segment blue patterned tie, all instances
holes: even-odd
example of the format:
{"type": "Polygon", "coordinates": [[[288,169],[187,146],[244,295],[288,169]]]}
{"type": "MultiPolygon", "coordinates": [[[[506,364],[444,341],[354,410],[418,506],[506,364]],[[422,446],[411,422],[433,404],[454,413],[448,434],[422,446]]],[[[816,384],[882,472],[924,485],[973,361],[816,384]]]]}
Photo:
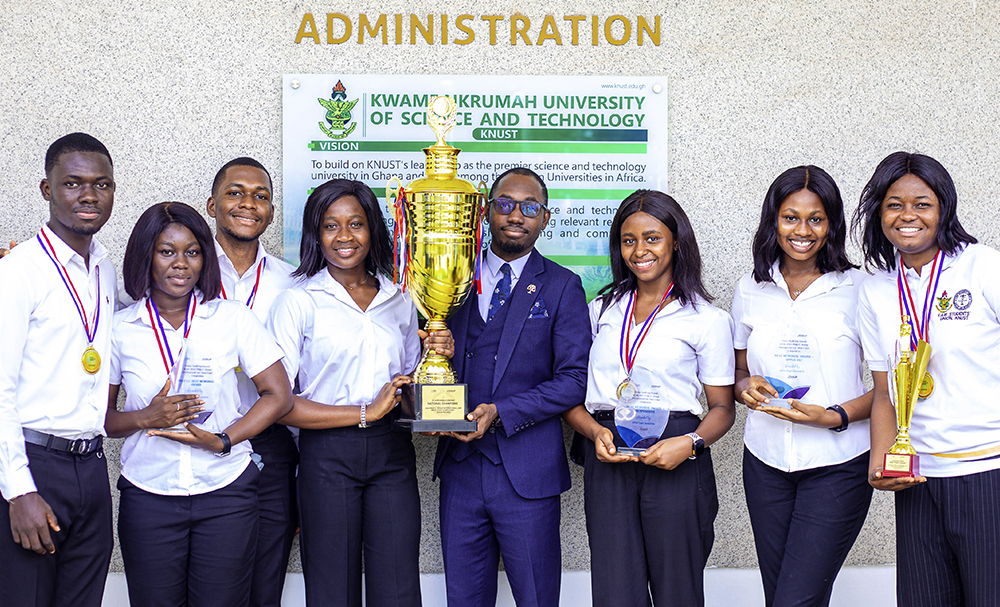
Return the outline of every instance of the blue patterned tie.
{"type": "Polygon", "coordinates": [[[511,287],[511,266],[505,262],[501,268],[502,277],[495,287],[489,307],[487,322],[491,321],[510,295],[511,287]]]}

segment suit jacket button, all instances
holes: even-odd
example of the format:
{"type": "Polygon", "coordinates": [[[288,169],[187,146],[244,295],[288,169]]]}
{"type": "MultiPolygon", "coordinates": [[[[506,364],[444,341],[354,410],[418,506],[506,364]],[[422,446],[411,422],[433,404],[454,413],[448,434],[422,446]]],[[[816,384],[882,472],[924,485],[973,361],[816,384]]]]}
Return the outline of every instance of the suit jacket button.
{"type": "Polygon", "coordinates": [[[491,434],[495,434],[496,432],[495,428],[491,427],[489,430],[489,431],[491,434]]]}
{"type": "Polygon", "coordinates": [[[471,359],[473,357],[473,353],[472,352],[468,352],[470,353],[467,353],[467,358],[471,359]]]}
{"type": "Polygon", "coordinates": [[[495,362],[497,359],[497,355],[495,355],[494,358],[495,362]]]}

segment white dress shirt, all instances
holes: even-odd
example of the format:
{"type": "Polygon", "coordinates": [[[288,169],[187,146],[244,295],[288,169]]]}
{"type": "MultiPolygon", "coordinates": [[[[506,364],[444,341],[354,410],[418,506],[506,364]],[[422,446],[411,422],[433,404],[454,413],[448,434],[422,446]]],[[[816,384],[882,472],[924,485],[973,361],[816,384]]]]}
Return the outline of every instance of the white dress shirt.
{"type": "MultiPolygon", "coordinates": [[[[682,304],[675,299],[662,308],[652,322],[645,339],[636,355],[631,378],[638,386],[641,400],[646,400],[642,393],[658,395],[653,403],[673,412],[688,412],[699,416],[704,409],[699,401],[702,385],[724,386],[733,384],[735,366],[732,336],[732,321],[729,314],[702,300],[695,306],[682,304]]],[[[613,410],[618,403],[617,388],[626,377],[626,371],[619,354],[621,332],[629,299],[627,295],[609,305],[601,315],[601,298],[595,298],[589,305],[590,319],[594,338],[590,352],[586,404],[588,411],[613,410]]],[[[634,324],[634,317],[627,320],[632,323],[631,336],[633,343],[642,325],[634,324]]]]}
{"type": "Polygon", "coordinates": [[[106,249],[96,238],[92,239],[89,251],[89,264],[48,228],[42,228],[81,299],[93,331],[94,310],[100,306],[100,316],[93,345],[103,360],[98,373],[91,375],[84,371],[81,359],[89,344],[85,329],[71,295],[59,272],[35,237],[19,245],[0,261],[0,334],[3,346],[0,350],[0,493],[8,500],[36,490],[25,452],[22,427],[69,439],[90,438],[104,434],[104,421],[107,408],[111,330],[116,299],[116,273],[106,249]]]}
{"type": "MultiPolygon", "coordinates": [[[[216,239],[215,246],[219,261],[224,298],[250,305],[254,314],[261,323],[265,323],[271,308],[278,295],[298,282],[297,278],[290,276],[295,267],[279,258],[267,254],[262,244],[258,243],[257,256],[252,266],[240,277],[233,264],[220,244],[216,239]],[[260,268],[260,277],[258,281],[256,276],[260,268]]],[[[241,404],[241,412],[245,413],[259,399],[255,384],[240,368],[237,375],[241,404]]]]}
{"type": "MultiPolygon", "coordinates": [[[[928,370],[934,381],[934,391],[927,399],[916,403],[909,435],[919,457],[919,473],[924,476],[948,477],[972,474],[1000,468],[1000,414],[996,390],[1000,384],[1000,280],[996,277],[1000,263],[1000,252],[980,243],[967,246],[955,256],[945,256],[929,325],[929,343],[932,349],[928,370]]],[[[872,371],[888,371],[888,359],[896,346],[901,324],[896,271],[877,273],[863,285],[859,300],[859,322],[865,357],[872,371]]],[[[932,264],[927,263],[919,277],[914,269],[907,269],[906,274],[917,311],[922,309],[932,264]]]]}
{"type": "MultiPolygon", "coordinates": [[[[264,327],[244,304],[217,299],[202,303],[200,291],[194,291],[199,297],[186,348],[211,355],[218,397],[213,414],[198,427],[213,433],[222,432],[241,416],[235,368],[240,365],[252,378],[281,358],[281,353],[264,327]]],[[[199,495],[226,486],[240,476],[250,461],[251,448],[248,440],[232,445],[231,454],[225,457],[162,437],[150,437],[142,430],[127,437],[121,449],[122,475],[139,488],[158,495],[199,495]]],[[[144,298],[115,315],[114,338],[111,360],[111,383],[122,385],[126,393],[125,412],[145,408],[164,386],[168,375],[159,350],[144,298]]],[[[182,349],[184,328],[174,329],[168,322],[162,322],[174,360],[178,359],[182,349]]]]}
{"type": "Polygon", "coordinates": [[[415,368],[421,353],[416,309],[411,299],[387,278],[379,275],[379,291],[366,310],[361,310],[345,288],[325,268],[312,277],[281,294],[273,306],[268,321],[268,328],[285,354],[283,362],[292,385],[298,379],[301,397],[324,404],[360,406],[372,402],[381,388],[396,375],[409,373],[415,368]]]}
{"type": "MultiPolygon", "coordinates": [[[[814,339],[818,368],[801,383],[811,386],[801,402],[827,407],[854,399],[866,392],[863,382],[861,341],[856,322],[857,296],[867,275],[857,270],[826,273],[819,277],[793,301],[789,295],[788,286],[776,263],[772,268],[773,282],[756,283],[751,273],[744,274],[737,285],[732,308],[735,325],[734,345],[737,350],[746,350],[749,370],[752,375],[775,377],[780,375],[780,363],[770,356],[776,353],[777,342],[792,328],[808,331],[814,339]]],[[[751,453],[769,466],[787,472],[803,470],[849,461],[869,450],[869,420],[852,421],[845,431],[841,432],[780,420],[764,412],[748,410],[743,441],[751,453]]]]}
{"type": "Polygon", "coordinates": [[[515,293],[514,288],[523,272],[530,256],[530,250],[524,255],[510,262],[506,262],[494,253],[491,247],[487,247],[481,269],[480,282],[482,293],[478,295],[478,303],[481,316],[484,321],[488,319],[489,307],[495,290],[503,275],[501,269],[504,263],[509,263],[511,270],[511,294],[515,293]]]}

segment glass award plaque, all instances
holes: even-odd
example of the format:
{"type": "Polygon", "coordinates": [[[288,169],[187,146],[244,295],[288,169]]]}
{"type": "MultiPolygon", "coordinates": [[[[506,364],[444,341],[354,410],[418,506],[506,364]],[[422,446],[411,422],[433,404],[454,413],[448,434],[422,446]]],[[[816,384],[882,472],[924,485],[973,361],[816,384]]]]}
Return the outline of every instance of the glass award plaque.
{"type": "Polygon", "coordinates": [[[633,455],[637,456],[646,449],[659,441],[666,427],[670,413],[669,409],[658,407],[646,406],[641,401],[630,404],[619,404],[615,409],[615,422],[618,433],[624,445],[616,445],[617,453],[624,455],[633,455]]]}
{"type": "Polygon", "coordinates": [[[790,408],[789,399],[801,400],[811,389],[811,379],[819,373],[819,350],[817,341],[812,333],[803,323],[794,318],[783,331],[774,337],[768,349],[760,359],[764,367],[762,374],[778,393],[778,398],[769,398],[769,405],[790,408]]]}
{"type": "MultiPolygon", "coordinates": [[[[190,423],[202,426],[211,418],[218,399],[219,387],[215,370],[215,363],[206,348],[200,346],[195,342],[189,341],[184,347],[171,370],[171,383],[168,396],[183,394],[197,394],[204,403],[202,412],[194,419],[190,423]]],[[[165,431],[185,433],[189,431],[180,424],[164,429],[165,431]]]]}

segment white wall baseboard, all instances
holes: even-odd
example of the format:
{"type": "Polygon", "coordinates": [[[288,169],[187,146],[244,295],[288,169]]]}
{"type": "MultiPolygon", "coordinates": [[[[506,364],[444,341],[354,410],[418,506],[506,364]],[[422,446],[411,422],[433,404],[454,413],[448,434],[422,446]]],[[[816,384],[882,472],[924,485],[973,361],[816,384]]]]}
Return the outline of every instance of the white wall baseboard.
{"type": "MultiPolygon", "coordinates": [[[[834,588],[831,607],[855,607],[859,605],[878,605],[882,607],[895,607],[895,567],[891,566],[873,567],[849,567],[842,569],[834,588]]],[[[764,602],[758,570],[716,568],[705,571],[706,607],[761,607],[764,602]]],[[[565,571],[562,575],[561,607],[583,607],[591,604],[589,571],[565,571]]],[[[421,574],[421,587],[424,607],[445,607],[446,602],[444,574],[421,574]]],[[[121,573],[110,573],[106,587],[103,607],[128,607],[128,600],[125,576],[121,573]]],[[[301,573],[288,573],[281,607],[305,607],[304,581],[301,573]]],[[[500,572],[497,607],[516,607],[504,572],[500,572]]]]}

